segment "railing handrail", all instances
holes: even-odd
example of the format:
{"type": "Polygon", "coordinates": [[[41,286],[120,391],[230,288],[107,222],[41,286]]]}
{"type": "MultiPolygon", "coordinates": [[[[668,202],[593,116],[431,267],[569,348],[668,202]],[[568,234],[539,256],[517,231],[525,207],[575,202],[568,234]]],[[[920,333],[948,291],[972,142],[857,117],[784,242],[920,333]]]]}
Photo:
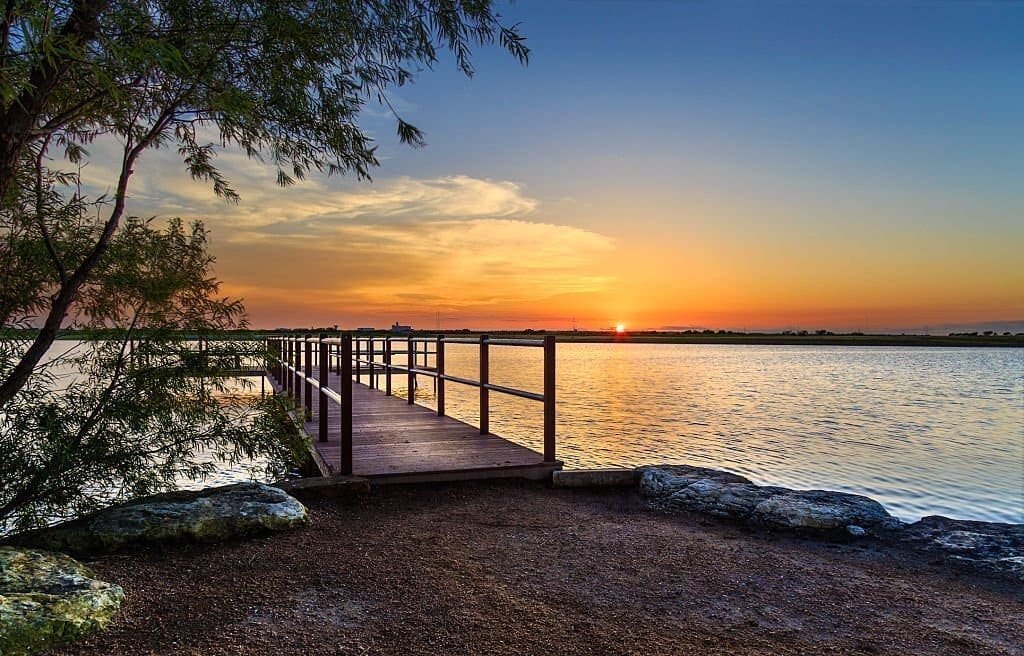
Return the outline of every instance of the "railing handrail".
{"type": "Polygon", "coordinates": [[[319,441],[327,441],[327,402],[331,401],[341,407],[342,456],[341,473],[351,474],[352,401],[351,388],[353,373],[361,382],[363,365],[367,366],[370,388],[379,389],[378,375],[385,375],[386,395],[391,395],[393,372],[405,373],[408,378],[407,392],[409,404],[415,403],[415,376],[424,376],[435,380],[437,387],[437,415],[445,416],[445,381],[478,388],[480,393],[480,433],[489,434],[489,392],[495,392],[544,403],[544,457],[547,462],[555,462],[555,335],[547,335],[541,339],[494,338],[484,334],[477,337],[419,336],[375,336],[344,333],[339,337],[283,334],[266,335],[268,357],[267,370],[285,392],[294,398],[307,413],[312,413],[313,388],[318,392],[319,441]],[[491,383],[489,379],[489,346],[544,347],[544,387],[541,393],[491,383]],[[480,372],[478,380],[444,373],[444,346],[454,344],[477,344],[480,349],[480,372]],[[329,388],[329,375],[332,365],[341,378],[341,392],[329,388]],[[393,364],[390,359],[395,355],[406,355],[406,365],[393,364]],[[394,342],[405,342],[406,350],[391,349],[394,342]],[[436,365],[431,369],[427,363],[433,355],[436,365]],[[314,359],[318,368],[317,377],[313,376],[314,359]],[[422,368],[417,362],[419,354],[423,354],[422,368]],[[381,342],[385,348],[377,351],[376,342],[381,342]],[[419,343],[425,345],[423,350],[416,348],[419,343]]]}
{"type": "MultiPolygon", "coordinates": [[[[388,335],[372,336],[351,334],[353,341],[365,342],[370,340],[395,342],[432,343],[443,341],[447,343],[474,344],[479,343],[480,337],[487,337],[491,345],[512,346],[543,347],[545,343],[545,338],[497,338],[484,335],[477,337],[458,337],[445,335],[423,336],[419,335],[410,337],[388,335]]],[[[321,343],[321,337],[295,336],[284,333],[270,334],[255,341],[277,339],[294,342],[300,342],[321,343]]],[[[324,337],[323,341],[330,344],[340,344],[342,337],[324,337]]]]}

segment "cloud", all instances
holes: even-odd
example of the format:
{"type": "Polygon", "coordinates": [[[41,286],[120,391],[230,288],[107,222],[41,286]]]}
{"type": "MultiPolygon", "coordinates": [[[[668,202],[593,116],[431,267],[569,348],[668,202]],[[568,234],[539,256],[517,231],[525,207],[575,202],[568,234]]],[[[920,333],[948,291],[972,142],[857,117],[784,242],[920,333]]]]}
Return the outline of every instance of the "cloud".
{"type": "MultiPolygon", "coordinates": [[[[241,196],[241,203],[230,204],[214,196],[211,185],[190,179],[175,149],[148,150],[140,159],[130,186],[128,210],[133,215],[181,216],[211,219],[222,225],[247,229],[266,227],[271,231],[281,231],[317,233],[323,226],[345,221],[414,221],[426,218],[454,219],[524,217],[536,212],[540,201],[527,195],[519,183],[458,174],[429,178],[402,177],[361,182],[348,178],[317,175],[288,188],[278,187],[273,168],[233,150],[221,150],[215,162],[241,196]]],[[[83,169],[83,184],[94,194],[109,192],[116,182],[117,172],[113,163],[120,160],[120,146],[111,138],[91,145],[91,163],[83,169]]]]}
{"type": "MultiPolygon", "coordinates": [[[[527,305],[560,296],[593,293],[606,289],[612,278],[600,265],[615,245],[608,237],[581,228],[532,220],[541,204],[517,182],[457,174],[425,178],[399,177],[364,184],[350,179],[319,176],[284,189],[275,185],[273,169],[233,151],[222,151],[217,164],[241,194],[241,203],[230,204],[214,197],[209,185],[191,180],[175,152],[165,149],[145,152],[132,183],[128,207],[132,215],[204,219],[212,233],[217,275],[225,281],[225,292],[244,297],[254,316],[300,316],[312,310],[329,318],[343,314],[346,308],[383,312],[443,309],[454,312],[527,305]]],[[[117,160],[116,143],[93,144],[95,167],[86,167],[85,182],[93,191],[103,190],[116,173],[101,164],[117,160]]]]}
{"type": "Polygon", "coordinates": [[[252,233],[253,240],[237,239],[219,250],[222,265],[217,268],[236,281],[264,278],[260,286],[236,285],[233,293],[279,303],[300,294],[317,299],[317,303],[371,307],[440,306],[453,309],[473,306],[536,301],[558,295],[597,292],[608,286],[612,276],[600,269],[600,262],[615,246],[608,237],[574,227],[507,219],[471,219],[467,220],[434,220],[398,226],[383,224],[341,224],[311,240],[307,235],[252,233]]]}
{"type": "Polygon", "coordinates": [[[518,216],[533,213],[539,202],[523,195],[520,185],[509,181],[495,181],[462,175],[454,175],[447,177],[421,180],[404,177],[385,182],[378,186],[349,190],[336,198],[337,213],[352,217],[369,215],[377,217],[407,216],[411,215],[441,217],[499,217],[518,216]]]}

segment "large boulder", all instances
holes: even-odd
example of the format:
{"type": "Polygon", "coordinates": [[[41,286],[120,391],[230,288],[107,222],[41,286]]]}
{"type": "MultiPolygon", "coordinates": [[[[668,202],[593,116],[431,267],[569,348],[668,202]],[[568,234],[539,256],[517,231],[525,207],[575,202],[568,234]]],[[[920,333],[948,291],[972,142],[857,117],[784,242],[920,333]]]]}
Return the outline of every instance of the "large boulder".
{"type": "Polygon", "coordinates": [[[15,537],[17,543],[77,554],[110,552],[131,544],[178,542],[214,542],[292,528],[309,522],[306,508],[298,501],[280,489],[260,484],[245,483],[194,491],[173,492],[148,497],[103,510],[83,518],[15,537]]]}
{"type": "Polygon", "coordinates": [[[0,546],[0,655],[19,656],[30,654],[88,636],[105,627],[119,610],[124,598],[122,587],[96,580],[90,569],[65,555],[32,549],[0,546]]]}
{"type": "Polygon", "coordinates": [[[748,520],[758,505],[785,489],[781,488],[763,487],[748,483],[732,483],[709,479],[701,479],[673,494],[666,500],[664,505],[671,508],[703,513],[739,520],[748,520]]]}
{"type": "Polygon", "coordinates": [[[640,475],[639,489],[642,496],[655,499],[668,497],[700,480],[709,480],[724,483],[742,483],[751,484],[750,480],[742,476],[729,472],[709,468],[684,465],[657,465],[638,467],[640,475]]]}
{"type": "Polygon", "coordinates": [[[862,534],[858,529],[874,532],[899,528],[900,522],[894,518],[876,501],[864,496],[834,491],[814,490],[783,490],[759,502],[752,511],[751,518],[752,523],[778,528],[823,532],[846,530],[855,535],[862,534]]]}
{"type": "Polygon", "coordinates": [[[839,492],[816,490],[793,490],[788,488],[756,485],[744,477],[719,470],[681,465],[649,466],[640,468],[640,493],[649,499],[653,506],[663,510],[680,510],[703,513],[772,528],[824,533],[844,532],[854,535],[883,532],[900,528],[901,522],[890,515],[878,502],[863,496],[839,492]]]}

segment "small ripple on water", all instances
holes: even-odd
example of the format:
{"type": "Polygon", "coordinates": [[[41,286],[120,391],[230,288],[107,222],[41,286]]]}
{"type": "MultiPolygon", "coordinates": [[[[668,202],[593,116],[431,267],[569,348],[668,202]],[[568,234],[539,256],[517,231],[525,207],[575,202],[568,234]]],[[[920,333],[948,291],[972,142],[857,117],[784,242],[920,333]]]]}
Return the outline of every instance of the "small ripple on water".
{"type": "MultiPolygon", "coordinates": [[[[900,518],[912,520],[928,514],[1019,523],[1024,512],[1024,364],[1020,349],[961,349],[682,345],[559,344],[558,351],[558,453],[568,467],[626,466],[673,461],[730,469],[765,484],[837,489],[874,496],[900,518]]],[[[540,378],[541,366],[517,348],[492,355],[491,372],[502,371],[502,384],[525,388],[540,378]]],[[[506,424],[500,434],[532,446],[537,440],[539,422],[524,425],[506,424]]],[[[450,413],[474,422],[477,398],[470,394],[448,400],[450,413]]],[[[468,349],[457,355],[446,354],[446,364],[473,371],[475,354],[468,349]]],[[[538,408],[525,403],[513,406],[517,417],[536,418],[538,408]]],[[[502,413],[495,407],[491,422],[502,413]]]]}

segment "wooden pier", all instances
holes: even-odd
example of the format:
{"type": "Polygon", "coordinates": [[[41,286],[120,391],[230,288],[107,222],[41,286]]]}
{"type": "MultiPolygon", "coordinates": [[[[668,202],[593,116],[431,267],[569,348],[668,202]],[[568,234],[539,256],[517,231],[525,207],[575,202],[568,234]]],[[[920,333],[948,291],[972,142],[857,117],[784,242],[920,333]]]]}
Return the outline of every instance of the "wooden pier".
{"type": "Polygon", "coordinates": [[[276,390],[293,397],[303,429],[312,437],[312,457],[323,475],[361,475],[381,483],[459,480],[485,478],[511,478],[546,479],[563,464],[555,459],[554,337],[538,340],[504,340],[433,337],[356,337],[346,334],[339,338],[268,336],[268,347],[272,357],[267,371],[276,390]],[[544,453],[540,453],[489,432],[489,394],[494,392],[532,399],[544,405],[544,453]],[[544,394],[538,394],[489,383],[489,349],[493,345],[543,348],[545,356],[544,394]],[[480,426],[475,427],[445,415],[445,383],[468,385],[480,389],[480,426]],[[480,344],[480,376],[474,380],[444,374],[444,343],[467,343],[480,344]],[[414,404],[418,377],[433,379],[436,386],[437,410],[414,404]],[[407,397],[392,395],[392,381],[396,373],[406,379],[407,397]]]}

